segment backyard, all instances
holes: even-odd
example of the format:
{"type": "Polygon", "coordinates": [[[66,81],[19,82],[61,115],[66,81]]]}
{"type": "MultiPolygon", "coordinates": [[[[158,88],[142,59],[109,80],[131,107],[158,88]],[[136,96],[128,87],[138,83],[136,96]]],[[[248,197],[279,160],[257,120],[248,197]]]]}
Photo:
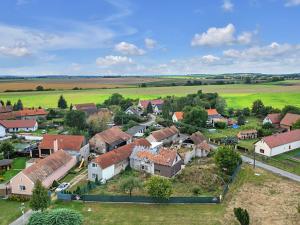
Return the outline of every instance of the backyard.
{"type": "Polygon", "coordinates": [[[12,168],[4,173],[1,177],[0,175],[0,183],[6,182],[8,181],[23,169],[25,168],[26,162],[26,158],[24,157],[20,157],[13,159],[13,161],[12,168]]]}

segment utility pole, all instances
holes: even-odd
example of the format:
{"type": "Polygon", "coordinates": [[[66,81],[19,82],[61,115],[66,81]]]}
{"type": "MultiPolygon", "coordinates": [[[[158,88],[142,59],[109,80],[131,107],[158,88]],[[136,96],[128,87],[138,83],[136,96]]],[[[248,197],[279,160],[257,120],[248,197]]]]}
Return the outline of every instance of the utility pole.
{"type": "Polygon", "coordinates": [[[253,159],[254,157],[253,162],[253,167],[255,170],[255,160],[256,160],[255,156],[256,158],[255,149],[253,153],[253,159]]]}

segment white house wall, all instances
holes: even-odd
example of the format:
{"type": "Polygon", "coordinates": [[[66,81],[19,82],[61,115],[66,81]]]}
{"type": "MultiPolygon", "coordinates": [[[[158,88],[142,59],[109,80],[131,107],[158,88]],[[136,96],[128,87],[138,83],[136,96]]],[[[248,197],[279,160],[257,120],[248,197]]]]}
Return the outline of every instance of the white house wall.
{"type": "Polygon", "coordinates": [[[255,152],[261,154],[263,153],[260,153],[260,149],[262,149],[265,151],[263,155],[269,156],[269,157],[273,156],[287,152],[291,151],[295,149],[300,148],[300,141],[298,141],[290,143],[275,147],[275,148],[270,149],[270,147],[265,143],[261,141],[260,141],[255,144],[255,152]]]}
{"type": "Polygon", "coordinates": [[[107,180],[108,180],[113,177],[115,173],[114,170],[115,172],[114,167],[116,166],[112,165],[102,170],[102,179],[107,180]]]}
{"type": "Polygon", "coordinates": [[[0,137],[4,137],[6,134],[6,129],[2,126],[0,124],[0,137]]]}

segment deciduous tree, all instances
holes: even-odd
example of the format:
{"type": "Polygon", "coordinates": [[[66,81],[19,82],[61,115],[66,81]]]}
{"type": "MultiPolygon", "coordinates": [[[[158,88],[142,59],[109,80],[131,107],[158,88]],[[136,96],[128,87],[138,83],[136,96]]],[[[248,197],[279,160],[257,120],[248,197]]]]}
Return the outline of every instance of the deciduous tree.
{"type": "Polygon", "coordinates": [[[169,199],[173,191],[172,184],[167,178],[165,178],[158,176],[152,176],[146,183],[146,187],[149,195],[152,197],[160,199],[169,199]]]}
{"type": "Polygon", "coordinates": [[[47,190],[42,184],[40,180],[37,180],[35,184],[30,202],[30,207],[35,211],[40,211],[38,210],[44,211],[50,204],[50,202],[51,200],[47,190]]]}
{"type": "Polygon", "coordinates": [[[241,163],[241,157],[239,153],[234,150],[233,149],[233,148],[226,146],[222,147],[219,147],[216,152],[214,156],[214,159],[216,164],[219,168],[222,171],[229,175],[232,175],[237,166],[241,163]]]}

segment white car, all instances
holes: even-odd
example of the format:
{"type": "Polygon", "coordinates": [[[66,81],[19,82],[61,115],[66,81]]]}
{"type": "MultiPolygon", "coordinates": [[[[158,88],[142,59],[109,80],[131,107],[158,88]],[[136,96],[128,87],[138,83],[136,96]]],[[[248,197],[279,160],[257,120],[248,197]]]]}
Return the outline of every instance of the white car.
{"type": "Polygon", "coordinates": [[[55,192],[61,192],[67,189],[70,185],[70,183],[63,182],[65,183],[61,183],[56,189],[55,192]]]}

